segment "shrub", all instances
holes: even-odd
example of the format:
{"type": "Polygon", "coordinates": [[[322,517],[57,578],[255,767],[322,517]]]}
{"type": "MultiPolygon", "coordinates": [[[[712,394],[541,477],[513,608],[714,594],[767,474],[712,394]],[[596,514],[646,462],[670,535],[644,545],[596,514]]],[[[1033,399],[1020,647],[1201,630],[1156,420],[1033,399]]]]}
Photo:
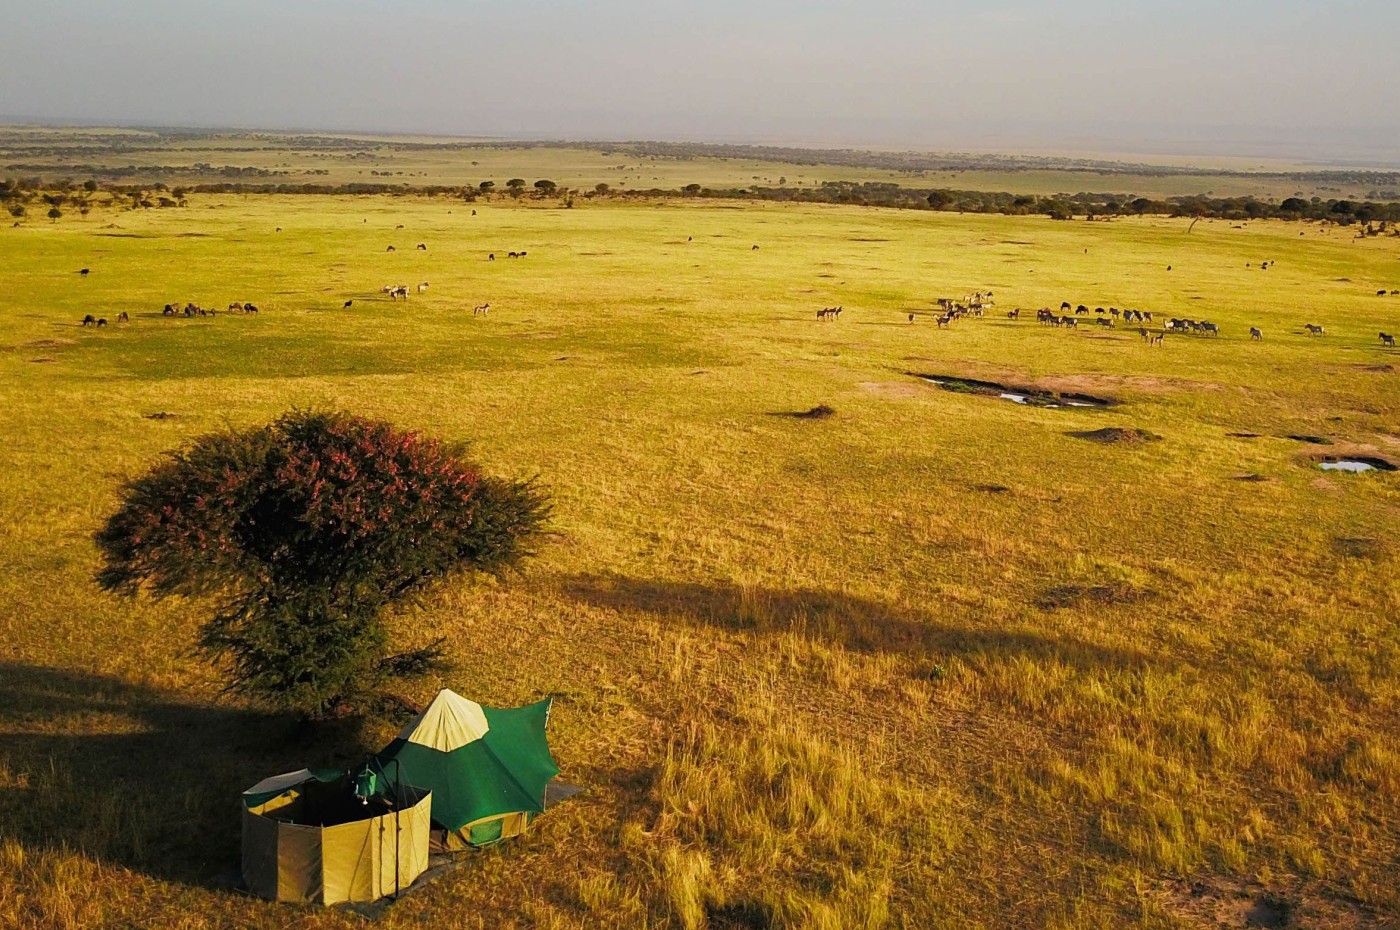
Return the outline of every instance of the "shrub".
{"type": "Polygon", "coordinates": [[[548,516],[547,498],[533,482],[486,477],[454,447],[380,422],[338,413],[292,412],[263,428],[206,436],[125,487],[121,506],[96,537],[106,562],[97,579],[108,591],[217,598],[221,604],[201,633],[200,648],[230,666],[231,689],[316,716],[390,678],[424,666],[437,656],[436,646],[409,657],[388,655],[389,636],[381,621],[385,609],[432,582],[466,569],[500,574],[521,564],[548,516]]]}

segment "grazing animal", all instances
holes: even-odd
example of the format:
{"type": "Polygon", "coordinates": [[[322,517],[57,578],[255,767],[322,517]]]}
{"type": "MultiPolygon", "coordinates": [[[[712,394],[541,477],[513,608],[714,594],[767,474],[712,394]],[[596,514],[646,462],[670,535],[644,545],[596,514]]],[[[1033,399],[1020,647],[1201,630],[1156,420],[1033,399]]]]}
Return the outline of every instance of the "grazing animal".
{"type": "Polygon", "coordinates": [[[481,315],[489,313],[490,306],[489,302],[475,307],[474,308],[474,315],[481,315]]]}
{"type": "Polygon", "coordinates": [[[1101,307],[1097,307],[1094,311],[1096,315],[1102,315],[1106,313],[1105,309],[1101,307]]]}
{"type": "Polygon", "coordinates": [[[1310,336],[1311,335],[1320,336],[1325,335],[1324,327],[1320,325],[1306,324],[1303,326],[1310,336]]]}
{"type": "Polygon", "coordinates": [[[244,303],[244,314],[256,314],[259,312],[258,308],[254,305],[250,303],[244,303]]]}
{"type": "Polygon", "coordinates": [[[129,314],[125,311],[120,311],[117,317],[117,323],[125,323],[129,322],[129,314]]]}
{"type": "Polygon", "coordinates": [[[759,246],[756,244],[752,246],[752,250],[759,250],[759,246]]]}
{"type": "Polygon", "coordinates": [[[1167,271],[1171,271],[1172,270],[1172,266],[1170,265],[1168,265],[1166,269],[1167,271]]]}
{"type": "Polygon", "coordinates": [[[240,311],[244,310],[244,304],[241,302],[236,302],[229,304],[228,309],[229,312],[237,310],[240,311]]]}
{"type": "Polygon", "coordinates": [[[283,229],[280,227],[276,227],[274,232],[280,233],[283,229]]]}
{"type": "Polygon", "coordinates": [[[1378,334],[1383,346],[1394,348],[1396,344],[1395,341],[1395,337],[1391,334],[1382,332],[1378,334]]]}
{"type": "Polygon", "coordinates": [[[97,321],[93,315],[87,314],[81,319],[81,325],[85,327],[96,323],[97,321]]]}
{"type": "Polygon", "coordinates": [[[1019,319],[1020,308],[1016,308],[1007,312],[1008,319],[1019,319]]]}
{"type": "Polygon", "coordinates": [[[1262,341],[1263,337],[1262,331],[1256,327],[1250,327],[1250,337],[1252,341],[1262,341]]]}
{"type": "Polygon", "coordinates": [[[1200,325],[1200,330],[1213,336],[1219,336],[1219,328],[1216,324],[1209,322],[1202,322],[1200,325]]]}
{"type": "Polygon", "coordinates": [[[518,253],[514,251],[508,251],[508,258],[518,258],[518,253]]]}
{"type": "Polygon", "coordinates": [[[1143,340],[1148,339],[1149,333],[1146,327],[1140,327],[1139,330],[1140,335],[1143,340]]]}
{"type": "Polygon", "coordinates": [[[1114,328],[1115,326],[1114,320],[1107,318],[1099,318],[1094,322],[1103,327],[1114,328]]]}
{"type": "Polygon", "coordinates": [[[1377,291],[1377,296],[1386,296],[1387,292],[1387,291],[1383,289],[1377,291]]]}
{"type": "Polygon", "coordinates": [[[522,258],[526,257],[528,253],[526,251],[522,251],[519,253],[519,257],[522,258]]]}
{"type": "Polygon", "coordinates": [[[1071,304],[1067,301],[1063,301],[1060,307],[1061,311],[1069,311],[1072,309],[1071,304]]]}
{"type": "Polygon", "coordinates": [[[90,269],[84,268],[79,271],[80,276],[86,276],[90,274],[90,269]]]}
{"type": "Polygon", "coordinates": [[[915,322],[915,313],[908,313],[908,322],[911,324],[915,322]]]}
{"type": "Polygon", "coordinates": [[[96,321],[96,326],[101,327],[106,326],[108,322],[105,318],[98,318],[96,321]]]}
{"type": "Polygon", "coordinates": [[[936,318],[936,322],[939,329],[949,325],[951,323],[952,319],[951,315],[944,315],[936,318]]]}
{"type": "Polygon", "coordinates": [[[1160,345],[1164,343],[1164,337],[1165,333],[1160,333],[1153,336],[1149,339],[1149,345],[1160,345]]]}
{"type": "Polygon", "coordinates": [[[397,224],[395,229],[403,229],[405,225],[401,224],[397,224]]]}
{"type": "Polygon", "coordinates": [[[352,307],[353,299],[352,300],[348,300],[343,303],[343,309],[347,309],[352,307]]]}
{"type": "Polygon", "coordinates": [[[391,245],[386,248],[386,252],[391,252],[396,251],[395,246],[391,245]]]}
{"type": "Polygon", "coordinates": [[[1072,317],[1064,317],[1063,320],[1064,324],[1069,327],[1077,328],[1077,319],[1072,317]]]}
{"type": "Polygon", "coordinates": [[[419,243],[416,247],[417,250],[421,250],[426,251],[428,247],[423,243],[419,243]]]}
{"type": "Polygon", "coordinates": [[[173,316],[176,312],[175,307],[171,304],[166,304],[162,312],[162,315],[167,316],[173,316]]]}
{"type": "Polygon", "coordinates": [[[494,261],[495,259],[494,253],[490,253],[489,255],[488,253],[488,261],[494,261]]]}
{"type": "Polygon", "coordinates": [[[1085,305],[1081,304],[1076,307],[1075,312],[1076,316],[1077,315],[1089,314],[1089,308],[1085,305]]]}
{"type": "Polygon", "coordinates": [[[472,217],[477,215],[477,212],[474,208],[471,212],[472,217]]]}

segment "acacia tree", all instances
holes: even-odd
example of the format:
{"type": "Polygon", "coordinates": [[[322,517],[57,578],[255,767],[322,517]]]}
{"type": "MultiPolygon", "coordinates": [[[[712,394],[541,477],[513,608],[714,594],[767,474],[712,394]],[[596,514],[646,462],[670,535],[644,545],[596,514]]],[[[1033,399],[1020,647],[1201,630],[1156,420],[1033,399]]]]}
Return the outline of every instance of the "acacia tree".
{"type": "Polygon", "coordinates": [[[548,516],[548,499],[535,483],[487,477],[455,447],[380,422],[339,413],[292,412],[263,428],[205,436],[125,487],[121,506],[96,537],[105,560],[97,581],[108,590],[127,595],[144,589],[158,597],[177,595],[211,598],[219,605],[199,636],[201,650],[230,669],[230,689],[317,717],[392,678],[428,671],[440,657],[440,645],[391,656],[385,610],[437,580],[469,569],[498,574],[521,564],[548,516]]]}

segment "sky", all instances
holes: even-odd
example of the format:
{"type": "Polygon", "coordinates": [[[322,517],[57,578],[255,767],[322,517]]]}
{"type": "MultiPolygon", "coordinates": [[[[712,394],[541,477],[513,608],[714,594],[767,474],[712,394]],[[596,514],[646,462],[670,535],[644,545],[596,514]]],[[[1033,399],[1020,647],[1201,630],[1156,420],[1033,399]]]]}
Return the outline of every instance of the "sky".
{"type": "Polygon", "coordinates": [[[956,3],[939,0],[706,0],[508,0],[0,0],[0,119],[223,128],[330,130],[592,140],[648,139],[915,148],[938,150],[1250,155],[1400,165],[1400,78],[1394,52],[1400,33],[1400,0],[990,0],[956,3]]]}

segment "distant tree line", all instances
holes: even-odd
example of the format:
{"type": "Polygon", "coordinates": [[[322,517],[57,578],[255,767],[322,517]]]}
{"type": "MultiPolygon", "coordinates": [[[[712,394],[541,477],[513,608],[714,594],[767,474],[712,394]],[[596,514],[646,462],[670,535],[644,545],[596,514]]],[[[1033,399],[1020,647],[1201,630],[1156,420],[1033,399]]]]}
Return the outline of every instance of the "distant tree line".
{"type": "Polygon", "coordinates": [[[1125,193],[1084,192],[1043,195],[903,186],[889,182],[827,181],[816,187],[760,186],[714,189],[691,183],[680,189],[617,190],[604,183],[581,193],[544,178],[530,184],[523,178],[511,178],[500,192],[491,180],[465,186],[370,182],[328,183],[250,183],[242,180],[199,183],[185,186],[110,184],[101,188],[91,178],[78,186],[70,178],[48,183],[37,177],[0,179],[0,204],[17,218],[26,215],[25,205],[40,198],[53,210],[72,202],[85,215],[94,202],[93,193],[101,191],[115,203],[138,208],[184,206],[187,194],[292,194],[341,196],[379,195],[445,197],[470,201],[503,197],[563,200],[570,207],[575,197],[621,199],[709,198],[840,204],[892,208],[1011,215],[1044,215],[1057,219],[1147,215],[1211,218],[1239,221],[1268,218],[1333,222],[1341,225],[1381,223],[1379,232],[1396,231],[1390,224],[1400,224],[1400,202],[1290,197],[1279,201],[1254,198],[1193,195],[1152,198],[1125,193]]]}

